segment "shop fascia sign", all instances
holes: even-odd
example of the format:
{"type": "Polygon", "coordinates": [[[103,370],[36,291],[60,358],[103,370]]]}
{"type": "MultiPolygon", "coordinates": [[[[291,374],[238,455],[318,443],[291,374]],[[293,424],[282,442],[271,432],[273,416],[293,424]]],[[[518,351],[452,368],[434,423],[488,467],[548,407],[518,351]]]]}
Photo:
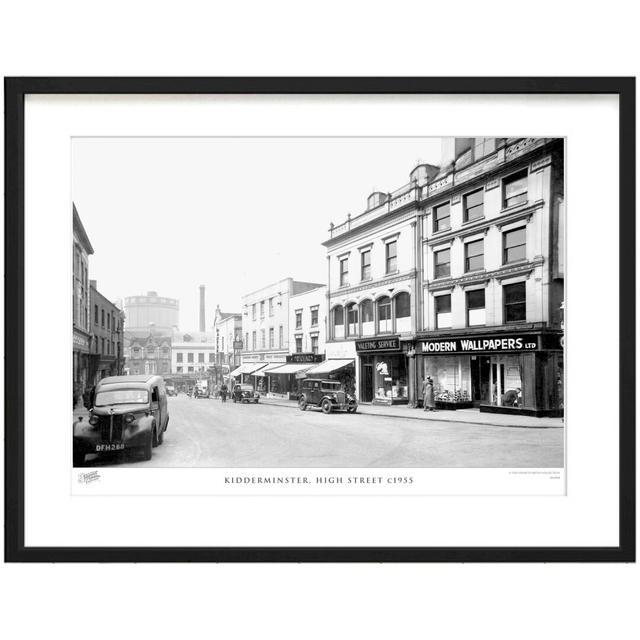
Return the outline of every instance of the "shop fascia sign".
{"type": "Polygon", "coordinates": [[[396,351],[400,351],[401,349],[399,337],[391,337],[387,338],[381,338],[356,341],[356,352],[377,352],[384,351],[389,352],[396,351]]]}
{"type": "Polygon", "coordinates": [[[322,362],[324,358],[322,354],[304,353],[295,353],[297,354],[286,355],[286,363],[317,363],[322,362]]]}
{"type": "Polygon", "coordinates": [[[87,349],[88,349],[89,345],[89,342],[87,338],[79,334],[74,332],[73,337],[73,344],[76,346],[83,347],[87,349]]]}
{"type": "Polygon", "coordinates": [[[519,352],[534,351],[538,349],[538,335],[511,335],[491,336],[479,338],[460,338],[441,340],[421,340],[419,351],[424,354],[451,353],[498,352],[519,352]]]}

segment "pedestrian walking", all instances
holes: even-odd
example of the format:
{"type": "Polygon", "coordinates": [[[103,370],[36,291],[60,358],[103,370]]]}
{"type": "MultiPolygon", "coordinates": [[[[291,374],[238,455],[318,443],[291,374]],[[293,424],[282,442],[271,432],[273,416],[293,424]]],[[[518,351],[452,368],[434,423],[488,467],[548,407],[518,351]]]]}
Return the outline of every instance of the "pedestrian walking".
{"type": "Polygon", "coordinates": [[[435,405],[433,383],[431,376],[427,376],[423,383],[423,389],[422,387],[423,397],[423,411],[435,411],[435,405]]]}
{"type": "Polygon", "coordinates": [[[227,385],[223,383],[220,388],[220,395],[223,403],[226,402],[227,393],[228,389],[227,385]]]}

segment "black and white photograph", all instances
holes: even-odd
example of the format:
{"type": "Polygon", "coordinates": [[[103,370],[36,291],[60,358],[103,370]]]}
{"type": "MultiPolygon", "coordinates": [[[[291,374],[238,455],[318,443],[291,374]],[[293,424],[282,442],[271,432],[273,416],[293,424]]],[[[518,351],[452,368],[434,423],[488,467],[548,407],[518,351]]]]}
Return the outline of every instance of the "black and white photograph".
{"type": "Polygon", "coordinates": [[[565,139],[556,137],[78,137],[71,139],[71,217],[73,233],[73,403],[73,466],[93,469],[162,468],[399,470],[416,469],[565,469],[565,430],[573,427],[565,418],[565,139]]]}
{"type": "Polygon", "coordinates": [[[11,84],[16,101],[26,87],[23,109],[8,109],[15,161],[9,164],[11,190],[9,282],[15,314],[6,316],[8,336],[16,336],[8,362],[21,362],[19,348],[24,342],[24,377],[8,376],[9,471],[17,489],[11,541],[19,557],[164,561],[412,561],[621,559],[628,557],[630,438],[629,352],[634,340],[619,314],[630,299],[618,298],[608,270],[593,268],[594,245],[603,264],[619,263],[621,283],[635,254],[629,245],[629,144],[618,125],[625,113],[616,97],[595,90],[616,90],[626,100],[626,83],[588,79],[562,83],[488,78],[481,81],[284,80],[16,80],[11,84]],[[42,311],[53,308],[51,358],[61,366],[43,376],[42,311]],[[613,194],[620,179],[620,215],[601,216],[605,191],[613,194]],[[608,322],[605,334],[586,320],[606,305],[608,322]],[[549,95],[557,86],[591,95],[549,95]],[[593,157],[601,159],[597,180],[589,180],[593,157]],[[599,306],[592,292],[608,292],[599,306]]]}

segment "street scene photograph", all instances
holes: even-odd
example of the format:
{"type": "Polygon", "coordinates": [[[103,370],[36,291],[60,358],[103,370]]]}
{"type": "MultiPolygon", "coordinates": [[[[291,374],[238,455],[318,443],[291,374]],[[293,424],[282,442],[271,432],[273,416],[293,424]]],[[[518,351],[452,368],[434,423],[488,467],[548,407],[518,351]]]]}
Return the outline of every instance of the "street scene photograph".
{"type": "Polygon", "coordinates": [[[561,469],[565,466],[564,364],[565,263],[564,138],[470,137],[73,137],[70,215],[73,233],[73,351],[72,446],[74,467],[161,468],[442,468],[561,469]]]}

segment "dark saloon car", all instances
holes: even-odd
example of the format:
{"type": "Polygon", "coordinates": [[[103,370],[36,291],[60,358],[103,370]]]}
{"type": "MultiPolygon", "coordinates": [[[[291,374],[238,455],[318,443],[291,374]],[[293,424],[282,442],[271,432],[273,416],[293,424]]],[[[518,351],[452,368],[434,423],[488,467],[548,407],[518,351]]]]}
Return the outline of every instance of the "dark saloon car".
{"type": "Polygon", "coordinates": [[[335,410],[346,411],[354,414],[357,410],[357,403],[354,397],[347,393],[340,382],[329,380],[305,379],[301,384],[298,396],[298,406],[303,411],[310,407],[320,408],[326,414],[330,413],[335,410]]]}
{"type": "Polygon", "coordinates": [[[141,375],[137,376],[117,376],[104,378],[97,384],[93,408],[90,412],[88,421],[76,421],[73,426],[73,466],[83,466],[86,454],[128,451],[135,451],[142,454],[143,459],[150,460],[152,456],[152,449],[162,443],[169,419],[164,381],[161,377],[152,375],[141,375]]]}
{"type": "Polygon", "coordinates": [[[259,393],[255,391],[253,386],[248,384],[238,384],[234,386],[232,394],[232,398],[234,403],[238,402],[242,403],[247,402],[253,402],[257,404],[259,400],[259,393]]]}

